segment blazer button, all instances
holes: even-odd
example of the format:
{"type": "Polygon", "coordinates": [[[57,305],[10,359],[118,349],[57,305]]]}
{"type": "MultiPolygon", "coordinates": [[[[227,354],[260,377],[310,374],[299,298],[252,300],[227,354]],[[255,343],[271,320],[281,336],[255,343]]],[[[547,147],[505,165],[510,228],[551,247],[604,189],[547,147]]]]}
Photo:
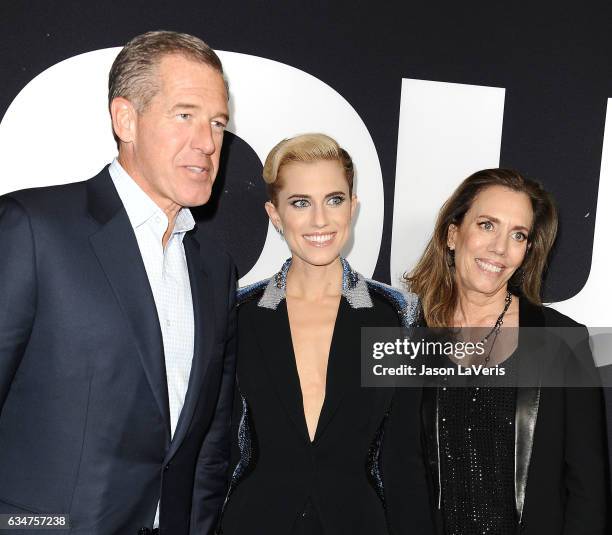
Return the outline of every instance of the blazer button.
{"type": "Polygon", "coordinates": [[[170,467],[170,464],[172,463],[167,463],[164,467],[164,471],[168,471],[170,467]]]}

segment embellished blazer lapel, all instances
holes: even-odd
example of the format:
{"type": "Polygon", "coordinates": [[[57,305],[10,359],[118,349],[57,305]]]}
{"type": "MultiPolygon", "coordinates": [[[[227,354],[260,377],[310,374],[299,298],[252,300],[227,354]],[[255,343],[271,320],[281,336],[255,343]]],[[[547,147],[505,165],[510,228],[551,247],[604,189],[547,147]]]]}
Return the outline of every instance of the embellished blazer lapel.
{"type": "MultiPolygon", "coordinates": [[[[256,327],[256,332],[260,345],[263,358],[267,365],[274,385],[288,414],[298,431],[306,440],[310,441],[304,413],[302,395],[293,347],[286,303],[286,278],[291,262],[289,258],[278,272],[269,280],[257,304],[262,310],[261,319],[262,325],[256,327]]],[[[359,372],[360,360],[360,331],[355,329],[353,309],[373,308],[373,304],[366,280],[351,268],[347,261],[341,258],[343,271],[342,286],[342,294],[334,327],[328,360],[325,397],[314,438],[315,442],[323,433],[340,405],[348,387],[356,380],[360,382],[360,373],[353,376],[350,372],[356,364],[359,372]],[[355,342],[355,351],[346,345],[348,340],[355,342]]],[[[252,291],[258,291],[260,284],[242,289],[242,295],[247,295],[252,291]]]]}
{"type": "Polygon", "coordinates": [[[170,423],[167,384],[161,331],[155,303],[136,238],[126,212],[116,191],[107,170],[101,173],[87,184],[89,212],[101,225],[99,230],[90,237],[91,246],[108,280],[132,333],[145,374],[168,432],[168,442],[170,435],[170,423]]]}

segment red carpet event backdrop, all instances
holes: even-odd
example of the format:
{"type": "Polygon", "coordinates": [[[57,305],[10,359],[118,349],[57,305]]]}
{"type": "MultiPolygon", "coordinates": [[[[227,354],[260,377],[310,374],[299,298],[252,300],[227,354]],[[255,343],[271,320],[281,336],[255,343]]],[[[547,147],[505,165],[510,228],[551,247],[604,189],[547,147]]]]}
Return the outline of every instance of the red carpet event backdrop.
{"type": "Polygon", "coordinates": [[[612,221],[612,41],[607,24],[612,14],[609,4],[576,6],[566,11],[558,5],[427,5],[421,2],[223,1],[177,2],[17,2],[2,7],[1,34],[0,156],[3,168],[0,192],[85,179],[96,173],[116,155],[106,103],[107,72],[121,45],[138,33],[156,28],[188,32],[203,38],[220,53],[229,83],[231,115],[214,196],[209,204],[195,211],[196,219],[224,240],[237,262],[242,285],[269,276],[289,251],[269,224],[262,206],[266,199],[261,175],[263,158],[278,140],[303,132],[320,131],[335,137],[353,156],[357,171],[357,192],[360,202],[354,236],[346,251],[351,264],[366,275],[398,286],[401,274],[413,266],[429,236],[439,205],[464,177],[483,167],[511,167],[542,181],[557,199],[561,217],[560,232],[545,283],[545,301],[590,327],[612,327],[612,282],[610,278],[612,221]]]}

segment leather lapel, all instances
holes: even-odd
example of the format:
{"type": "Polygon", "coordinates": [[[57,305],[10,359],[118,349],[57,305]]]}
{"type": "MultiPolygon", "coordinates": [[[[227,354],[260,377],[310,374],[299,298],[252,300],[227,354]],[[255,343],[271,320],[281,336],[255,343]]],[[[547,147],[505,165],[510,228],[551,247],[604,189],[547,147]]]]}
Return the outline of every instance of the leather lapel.
{"type": "Polygon", "coordinates": [[[90,237],[90,243],[113,290],[134,337],[142,365],[163,419],[166,423],[169,441],[170,425],[167,384],[161,331],[154,300],[136,238],[128,217],[106,169],[88,183],[88,206],[90,214],[101,224],[101,228],[90,237]]]}
{"type": "MultiPolygon", "coordinates": [[[[519,522],[522,518],[525,500],[528,474],[539,407],[540,387],[521,387],[520,384],[529,384],[533,382],[533,377],[539,375],[537,343],[532,332],[526,333],[519,331],[519,347],[529,347],[529,352],[522,353],[519,362],[519,371],[515,418],[515,499],[519,522]]],[[[519,327],[535,327],[544,325],[544,318],[540,308],[529,304],[526,299],[522,298],[519,305],[519,327]]]]}
{"type": "Polygon", "coordinates": [[[533,441],[539,406],[540,394],[540,388],[527,387],[523,388],[519,387],[517,390],[517,395],[515,421],[515,491],[516,507],[520,523],[523,513],[527,483],[528,472],[532,453],[533,441]]]}
{"type": "Polygon", "coordinates": [[[356,350],[349,349],[346,344],[356,340],[358,345],[360,340],[359,329],[355,330],[355,324],[351,322],[351,307],[343,296],[340,301],[332,338],[328,360],[325,397],[315,435],[316,442],[323,433],[337,410],[352,380],[356,377],[360,381],[360,375],[352,373],[356,366],[360,369],[360,348],[357,344],[356,350]]]}
{"type": "Polygon", "coordinates": [[[194,352],[186,397],[166,459],[171,458],[182,442],[191,424],[194,412],[203,389],[204,380],[211,357],[211,351],[214,339],[215,327],[215,309],[211,285],[211,279],[207,273],[207,269],[200,251],[200,245],[194,235],[195,230],[186,234],[183,242],[188,266],[194,313],[194,352]]]}
{"type": "Polygon", "coordinates": [[[441,509],[441,483],[439,475],[440,459],[439,430],[439,419],[438,414],[439,402],[438,397],[439,395],[438,388],[425,384],[423,388],[421,407],[421,421],[423,432],[424,449],[429,466],[434,466],[436,469],[434,475],[433,471],[427,471],[432,483],[437,509],[441,509]]]}
{"type": "Polygon", "coordinates": [[[261,323],[255,330],[264,362],[271,378],[271,384],[276,391],[284,408],[297,431],[304,440],[310,441],[307,429],[303,408],[303,402],[291,336],[285,299],[283,299],[275,310],[261,307],[258,311],[258,319],[261,323]]]}

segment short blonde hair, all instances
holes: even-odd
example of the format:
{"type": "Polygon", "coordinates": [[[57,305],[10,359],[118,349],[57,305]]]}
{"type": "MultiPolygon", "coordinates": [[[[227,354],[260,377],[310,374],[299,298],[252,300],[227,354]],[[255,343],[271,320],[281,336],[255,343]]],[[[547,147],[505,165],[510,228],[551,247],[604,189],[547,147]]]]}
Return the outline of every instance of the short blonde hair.
{"type": "Polygon", "coordinates": [[[282,140],[271,150],[266,159],[263,170],[263,176],[270,201],[276,205],[278,192],[283,186],[281,174],[282,168],[286,165],[293,162],[310,163],[321,161],[338,161],[342,166],[349,189],[349,195],[352,195],[354,176],[354,169],[352,159],[346,150],[341,147],[333,138],[321,133],[309,133],[282,140]]]}

